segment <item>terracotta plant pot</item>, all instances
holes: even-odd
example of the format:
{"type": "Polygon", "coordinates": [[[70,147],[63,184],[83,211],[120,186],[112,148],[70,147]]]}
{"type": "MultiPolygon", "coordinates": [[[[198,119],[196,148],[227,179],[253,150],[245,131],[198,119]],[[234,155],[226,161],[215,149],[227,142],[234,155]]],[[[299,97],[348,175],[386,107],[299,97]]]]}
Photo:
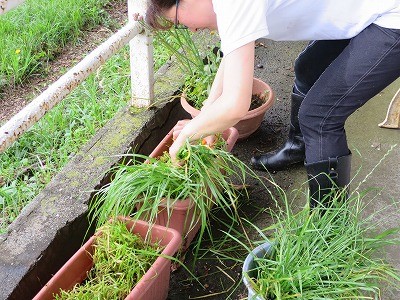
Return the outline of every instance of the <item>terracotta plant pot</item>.
{"type": "MultiPolygon", "coordinates": [[[[190,199],[183,199],[178,201],[174,201],[173,206],[165,200],[164,202],[160,203],[157,217],[153,223],[171,228],[172,228],[179,232],[183,239],[181,251],[184,251],[188,248],[198,231],[201,225],[199,218],[195,216],[196,210],[195,202],[190,199]]],[[[155,158],[160,157],[166,150],[167,152],[173,141],[172,135],[174,130],[171,130],[158,145],[149,156],[155,158]]],[[[232,127],[228,129],[223,133],[223,137],[227,144],[227,151],[231,151],[238,138],[238,130],[232,127]]]]}
{"type": "MultiPolygon", "coordinates": [[[[128,229],[134,234],[138,234],[144,239],[150,236],[152,244],[159,241],[161,246],[165,247],[161,254],[150,268],[139,281],[130,293],[125,299],[134,300],[139,300],[156,299],[163,300],[167,298],[169,287],[171,261],[164,256],[173,256],[178,250],[181,244],[181,236],[177,231],[157,225],[150,226],[148,223],[138,220],[136,221],[123,217],[118,218],[125,222],[128,229]]],[[[70,290],[77,284],[83,282],[86,278],[88,273],[93,266],[92,256],[94,252],[93,245],[98,233],[88,240],[63,266],[40,291],[33,300],[41,300],[54,299],[53,295],[58,294],[60,290],[70,290]]]]}
{"type": "Polygon", "coordinates": [[[243,281],[248,290],[248,299],[258,300],[262,300],[265,298],[258,296],[252,283],[248,278],[255,278],[257,265],[255,258],[262,258],[269,254],[272,248],[272,244],[268,242],[260,245],[250,252],[246,258],[243,265],[242,270],[242,275],[243,281]]]}
{"type": "MultiPolygon", "coordinates": [[[[239,134],[238,140],[246,138],[256,131],[260,126],[266,112],[273,104],[275,99],[274,93],[272,89],[268,84],[257,78],[253,78],[253,94],[258,96],[265,101],[261,106],[249,111],[242,120],[237,123],[234,127],[238,130],[239,134]]],[[[181,105],[193,118],[198,115],[200,111],[189,104],[185,97],[181,96],[181,105]]]]}

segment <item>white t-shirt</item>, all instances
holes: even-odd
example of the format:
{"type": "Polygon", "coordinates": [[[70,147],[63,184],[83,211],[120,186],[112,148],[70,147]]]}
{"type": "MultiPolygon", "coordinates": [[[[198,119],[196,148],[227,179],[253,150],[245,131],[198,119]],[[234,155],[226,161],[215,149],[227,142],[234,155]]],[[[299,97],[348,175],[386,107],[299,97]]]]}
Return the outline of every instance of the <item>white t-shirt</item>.
{"type": "Polygon", "coordinates": [[[280,41],[316,40],[343,39],[352,38],[372,23],[388,28],[400,29],[400,0],[213,0],[214,10],[217,16],[218,31],[221,39],[221,51],[226,55],[232,51],[250,42],[263,37],[273,40],[280,41]]]}

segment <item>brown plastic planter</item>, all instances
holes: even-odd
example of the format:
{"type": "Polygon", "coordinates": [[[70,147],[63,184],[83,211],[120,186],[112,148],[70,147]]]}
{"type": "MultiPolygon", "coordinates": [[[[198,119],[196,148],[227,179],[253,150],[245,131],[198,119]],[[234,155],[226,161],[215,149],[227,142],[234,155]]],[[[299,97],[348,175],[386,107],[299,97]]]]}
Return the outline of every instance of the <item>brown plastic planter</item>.
{"type": "MultiPolygon", "coordinates": [[[[268,84],[257,78],[253,78],[253,85],[252,94],[257,95],[262,99],[264,99],[264,103],[260,106],[255,109],[249,111],[234,127],[238,130],[239,134],[238,140],[246,138],[256,131],[260,126],[266,112],[273,104],[275,99],[274,93],[272,89],[268,84]]],[[[187,111],[193,118],[198,115],[200,111],[189,104],[183,95],[181,98],[181,104],[185,111],[187,111]]]]}
{"type": "Polygon", "coordinates": [[[195,236],[199,230],[201,223],[198,218],[192,225],[191,222],[195,216],[195,203],[189,199],[179,200],[174,202],[173,207],[169,207],[170,212],[168,216],[167,200],[164,200],[159,206],[159,211],[156,219],[153,223],[166,227],[174,229],[181,234],[182,242],[181,251],[185,251],[189,247],[195,236]]]}
{"type": "MultiPolygon", "coordinates": [[[[185,251],[187,249],[197,233],[201,225],[199,218],[196,219],[195,212],[196,209],[195,204],[191,199],[182,199],[184,200],[174,201],[173,206],[167,204],[167,200],[161,203],[160,203],[157,217],[154,222],[156,224],[172,228],[179,232],[183,238],[181,251],[185,251]],[[193,224],[191,220],[195,220],[193,224]]],[[[149,156],[155,158],[161,156],[164,152],[168,150],[172,143],[173,130],[171,130],[153,151],[149,156]]],[[[238,130],[232,127],[228,129],[223,133],[223,137],[227,144],[227,151],[231,151],[238,138],[238,130]]]]}
{"type": "MultiPolygon", "coordinates": [[[[129,218],[121,217],[119,219],[125,221],[128,229],[132,229],[132,233],[138,234],[143,238],[150,237],[150,243],[160,242],[160,245],[165,247],[161,254],[150,268],[139,281],[130,293],[125,299],[128,300],[165,300],[168,294],[169,286],[171,261],[164,256],[172,256],[179,250],[181,243],[181,237],[179,233],[173,229],[169,229],[158,225],[154,225],[150,227],[148,223],[140,220],[134,221],[129,218]]],[[[96,238],[97,233],[89,239],[63,266],[40,291],[34,298],[34,300],[41,300],[54,299],[53,295],[58,294],[60,290],[71,290],[75,285],[84,281],[93,265],[92,257],[94,250],[93,244],[96,238]]]]}

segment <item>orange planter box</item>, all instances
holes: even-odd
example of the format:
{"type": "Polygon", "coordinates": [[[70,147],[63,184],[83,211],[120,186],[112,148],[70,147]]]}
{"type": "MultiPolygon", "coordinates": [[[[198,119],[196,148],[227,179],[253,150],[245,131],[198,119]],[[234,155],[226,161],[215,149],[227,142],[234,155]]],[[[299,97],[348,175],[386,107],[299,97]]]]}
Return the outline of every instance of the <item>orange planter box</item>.
{"type": "MultiPolygon", "coordinates": [[[[127,227],[134,234],[139,234],[143,239],[150,237],[150,242],[153,243],[159,242],[164,249],[161,254],[150,268],[133,288],[129,295],[124,299],[129,300],[165,300],[168,294],[169,286],[171,261],[167,258],[161,256],[173,256],[177,252],[181,245],[181,235],[173,229],[169,229],[165,227],[157,225],[150,226],[147,222],[139,220],[134,220],[124,217],[118,218],[125,222],[127,227]]],[[[58,294],[62,290],[71,290],[75,285],[84,281],[93,266],[92,256],[94,252],[94,242],[98,233],[88,240],[63,266],[40,291],[34,298],[34,300],[43,300],[54,299],[54,294],[58,294]]]]}

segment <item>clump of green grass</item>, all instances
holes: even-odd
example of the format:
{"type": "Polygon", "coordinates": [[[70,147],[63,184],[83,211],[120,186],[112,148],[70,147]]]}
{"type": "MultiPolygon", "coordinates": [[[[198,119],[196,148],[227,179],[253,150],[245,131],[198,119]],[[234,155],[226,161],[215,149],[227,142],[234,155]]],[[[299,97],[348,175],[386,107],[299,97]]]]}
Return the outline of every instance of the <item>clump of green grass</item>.
{"type": "Polygon", "coordinates": [[[181,89],[187,99],[195,108],[200,109],[207,98],[220,63],[222,59],[222,54],[219,50],[218,45],[205,50],[201,48],[199,44],[193,39],[193,35],[187,30],[173,28],[167,31],[159,31],[155,32],[155,41],[161,45],[169,55],[174,57],[177,61],[179,66],[185,75],[185,82],[181,89]]]}
{"type": "Polygon", "coordinates": [[[262,230],[258,229],[259,233],[263,236],[263,241],[268,240],[273,244],[272,251],[263,258],[255,258],[257,268],[252,271],[255,276],[250,279],[260,299],[380,299],[380,286],[384,284],[400,285],[400,277],[398,271],[377,256],[377,251],[381,250],[386,246],[400,243],[394,234],[399,232],[400,228],[393,228],[382,232],[378,231],[377,223],[372,221],[372,216],[364,216],[363,212],[365,208],[360,195],[354,195],[346,201],[344,194],[335,194],[332,205],[328,208],[318,208],[310,212],[307,206],[295,214],[286,203],[285,209],[273,214],[277,220],[275,224],[262,230]]]}
{"type": "Polygon", "coordinates": [[[125,223],[120,221],[116,221],[106,223],[99,229],[101,233],[96,239],[94,245],[95,249],[93,257],[94,266],[91,270],[85,283],[76,286],[70,291],[61,291],[61,294],[55,297],[56,300],[97,299],[125,299],[134,286],[147,271],[161,253],[162,248],[156,244],[152,245],[146,244],[139,235],[131,233],[127,228],[125,223]]]}
{"type": "Polygon", "coordinates": [[[172,214],[174,203],[190,198],[194,203],[194,218],[186,221],[190,229],[200,220],[201,224],[196,252],[203,235],[207,232],[211,237],[211,231],[208,225],[209,211],[213,206],[217,207],[234,222],[238,222],[237,207],[237,202],[239,198],[239,193],[235,188],[232,179],[243,185],[248,175],[257,178],[257,175],[235,156],[224,150],[226,145],[224,140],[223,146],[210,147],[201,143],[195,144],[186,143],[178,155],[183,165],[177,165],[172,163],[168,153],[160,158],[154,158],[138,154],[131,155],[132,164],[121,165],[112,170],[112,182],[101,189],[90,208],[91,217],[99,226],[105,222],[111,217],[122,215],[137,218],[144,217],[150,223],[154,222],[159,211],[159,204],[166,201],[168,214],[172,214]]]}
{"type": "Polygon", "coordinates": [[[40,0],[27,0],[17,8],[0,16],[0,67],[0,90],[2,85],[21,83],[28,77],[41,69],[43,63],[53,59],[63,48],[68,42],[76,41],[83,28],[89,29],[102,22],[106,22],[107,16],[103,8],[110,0],[60,0],[56,1],[40,0]]]}
{"type": "Polygon", "coordinates": [[[144,214],[154,220],[157,215],[159,205],[162,200],[168,199],[172,206],[174,202],[191,198],[196,204],[197,210],[205,212],[201,216],[204,222],[212,204],[217,204],[231,212],[231,208],[235,207],[238,195],[231,182],[230,177],[237,171],[231,166],[236,165],[240,170],[240,179],[244,180],[247,167],[230,153],[218,147],[212,148],[201,143],[193,145],[187,142],[179,154],[182,165],[173,164],[167,152],[161,157],[154,158],[139,154],[133,154],[129,156],[131,160],[129,164],[117,166],[112,172],[113,176],[111,183],[105,186],[100,190],[96,199],[91,208],[93,220],[97,220],[98,227],[113,216],[124,215],[130,215],[137,204],[142,204],[140,209],[134,213],[135,217],[144,214]]]}

